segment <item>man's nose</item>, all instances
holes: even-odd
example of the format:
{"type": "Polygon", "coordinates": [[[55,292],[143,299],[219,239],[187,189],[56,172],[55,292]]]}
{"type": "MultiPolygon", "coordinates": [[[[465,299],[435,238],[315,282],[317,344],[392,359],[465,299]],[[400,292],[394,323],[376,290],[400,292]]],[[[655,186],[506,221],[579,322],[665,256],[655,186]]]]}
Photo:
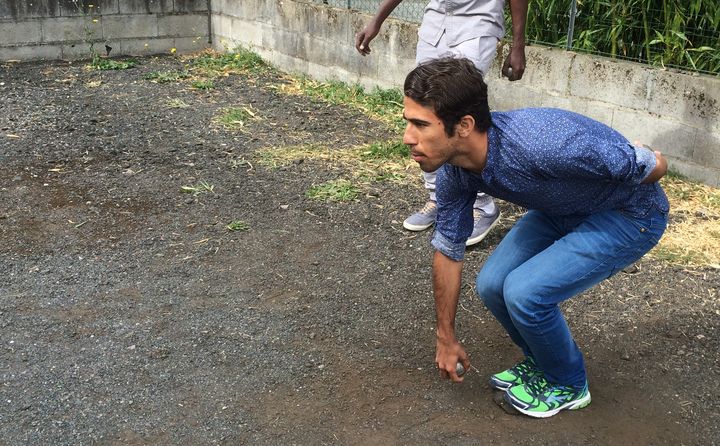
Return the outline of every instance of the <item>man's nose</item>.
{"type": "Polygon", "coordinates": [[[410,124],[408,123],[405,130],[403,137],[403,143],[407,145],[415,145],[416,143],[416,138],[410,124]]]}

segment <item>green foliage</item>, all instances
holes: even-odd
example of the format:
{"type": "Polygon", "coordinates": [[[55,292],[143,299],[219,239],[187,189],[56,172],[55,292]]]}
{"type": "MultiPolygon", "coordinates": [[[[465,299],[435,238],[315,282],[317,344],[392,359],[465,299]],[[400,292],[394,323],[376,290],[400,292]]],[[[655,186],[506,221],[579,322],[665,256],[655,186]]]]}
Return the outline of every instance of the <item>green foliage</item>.
{"type": "Polygon", "coordinates": [[[399,141],[387,141],[383,142],[378,142],[371,144],[367,150],[361,153],[361,159],[370,160],[388,160],[408,158],[410,154],[408,146],[399,141]]]}
{"type": "Polygon", "coordinates": [[[201,80],[196,80],[192,82],[191,86],[196,89],[201,90],[207,90],[214,89],[215,85],[213,81],[211,80],[207,80],[199,79],[201,80]]]}
{"type": "MultiPolygon", "coordinates": [[[[716,0],[578,0],[572,47],[574,50],[588,52],[662,66],[676,67],[720,75],[720,3],[716,0]]],[[[565,46],[567,41],[567,28],[571,0],[538,0],[530,4],[527,23],[527,39],[532,42],[554,45],[565,46]]]]}
{"type": "Polygon", "coordinates": [[[225,227],[230,231],[244,231],[249,230],[250,227],[246,222],[238,220],[234,220],[225,227]]]}
{"type": "Polygon", "coordinates": [[[321,99],[333,104],[352,106],[390,124],[399,131],[405,126],[402,119],[403,95],[399,89],[381,89],[377,87],[368,93],[363,87],[357,84],[350,85],[339,81],[317,82],[306,77],[297,78],[297,86],[304,94],[321,99]]]}
{"type": "Polygon", "coordinates": [[[272,67],[257,54],[249,50],[242,47],[237,47],[234,51],[223,53],[207,52],[194,59],[192,62],[194,69],[203,73],[209,77],[218,76],[230,72],[248,72],[256,74],[272,71],[272,67]]]}
{"type": "Polygon", "coordinates": [[[252,119],[257,119],[257,115],[249,107],[232,107],[224,109],[221,115],[216,119],[220,124],[227,128],[232,129],[244,126],[246,122],[252,119]]]}
{"type": "Polygon", "coordinates": [[[131,68],[136,67],[137,63],[134,59],[130,59],[123,61],[115,60],[101,57],[95,54],[90,65],[93,68],[99,70],[122,70],[131,68]]]}
{"type": "Polygon", "coordinates": [[[189,72],[182,70],[184,71],[172,71],[152,72],[145,75],[144,78],[151,81],[159,83],[164,83],[175,82],[190,77],[189,72]]]}
{"type": "Polygon", "coordinates": [[[203,193],[214,193],[214,185],[211,184],[204,181],[200,181],[197,185],[185,186],[181,186],[181,192],[188,193],[193,195],[197,195],[203,193]]]}
{"type": "Polygon", "coordinates": [[[323,184],[311,187],[306,193],[307,198],[325,201],[351,201],[358,197],[358,189],[348,181],[340,179],[341,180],[330,181],[323,184]]]}

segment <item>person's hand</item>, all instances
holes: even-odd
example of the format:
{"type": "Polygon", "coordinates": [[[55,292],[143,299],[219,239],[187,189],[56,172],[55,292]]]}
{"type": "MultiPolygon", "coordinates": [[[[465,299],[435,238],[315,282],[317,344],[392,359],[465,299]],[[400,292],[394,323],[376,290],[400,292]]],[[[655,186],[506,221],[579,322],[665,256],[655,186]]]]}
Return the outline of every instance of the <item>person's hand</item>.
{"type": "Polygon", "coordinates": [[[368,23],[361,31],[356,34],[355,39],[355,47],[359,53],[363,56],[368,55],[371,51],[369,44],[377,35],[379,33],[380,27],[373,22],[368,23]]]}
{"type": "Polygon", "coordinates": [[[502,75],[508,78],[509,81],[513,81],[520,80],[523,76],[526,65],[526,60],[524,48],[524,45],[512,45],[510,52],[504,62],[502,69],[502,75]]]}
{"type": "Polygon", "coordinates": [[[459,383],[463,381],[463,377],[458,375],[457,370],[457,364],[461,363],[466,371],[470,369],[470,362],[466,353],[462,346],[455,339],[449,340],[445,340],[438,338],[436,345],[436,364],[440,372],[440,376],[444,379],[450,379],[454,382],[459,383]]]}

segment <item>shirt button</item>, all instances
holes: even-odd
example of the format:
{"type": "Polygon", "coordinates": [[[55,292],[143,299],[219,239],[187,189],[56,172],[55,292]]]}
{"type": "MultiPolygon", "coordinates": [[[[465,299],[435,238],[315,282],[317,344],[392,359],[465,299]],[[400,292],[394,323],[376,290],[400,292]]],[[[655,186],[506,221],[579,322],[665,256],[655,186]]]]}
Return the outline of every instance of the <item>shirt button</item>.
{"type": "Polygon", "coordinates": [[[641,232],[643,233],[647,231],[646,230],[645,228],[641,228],[640,231],[641,232]]]}

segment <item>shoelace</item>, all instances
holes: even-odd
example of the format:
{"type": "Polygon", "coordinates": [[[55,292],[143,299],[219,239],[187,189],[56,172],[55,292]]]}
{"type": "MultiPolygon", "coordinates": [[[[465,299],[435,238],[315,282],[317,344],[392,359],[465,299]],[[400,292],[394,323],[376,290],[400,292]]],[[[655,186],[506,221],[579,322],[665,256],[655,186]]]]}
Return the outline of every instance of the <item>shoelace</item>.
{"type": "Polygon", "coordinates": [[[522,378],[529,375],[535,368],[533,364],[528,358],[519,363],[511,369],[512,373],[522,378]]]}
{"type": "Polygon", "coordinates": [[[420,213],[424,214],[428,214],[432,212],[435,208],[436,207],[436,203],[432,201],[428,201],[419,212],[420,213]]]}
{"type": "Polygon", "coordinates": [[[534,376],[526,385],[527,389],[534,394],[538,395],[544,392],[543,391],[549,387],[547,380],[540,376],[534,376]]]}

